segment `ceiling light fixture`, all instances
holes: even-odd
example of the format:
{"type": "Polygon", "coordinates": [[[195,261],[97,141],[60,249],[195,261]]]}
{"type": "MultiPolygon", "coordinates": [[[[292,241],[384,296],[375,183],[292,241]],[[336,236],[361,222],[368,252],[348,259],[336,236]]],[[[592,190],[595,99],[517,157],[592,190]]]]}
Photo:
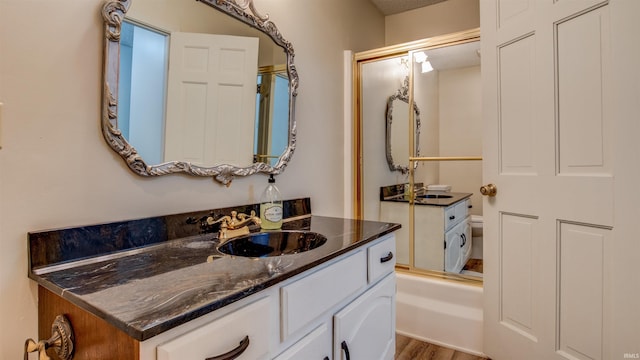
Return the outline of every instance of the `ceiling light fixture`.
{"type": "Polygon", "coordinates": [[[426,61],[421,64],[421,71],[422,73],[426,73],[434,70],[430,62],[428,61],[426,61]]]}
{"type": "Polygon", "coordinates": [[[427,60],[428,56],[422,51],[414,53],[416,63],[423,63],[427,60]]]}
{"type": "Polygon", "coordinates": [[[431,64],[427,59],[428,59],[428,55],[421,51],[422,52],[418,52],[414,53],[415,62],[421,64],[421,71],[422,73],[426,73],[434,70],[431,64]]]}

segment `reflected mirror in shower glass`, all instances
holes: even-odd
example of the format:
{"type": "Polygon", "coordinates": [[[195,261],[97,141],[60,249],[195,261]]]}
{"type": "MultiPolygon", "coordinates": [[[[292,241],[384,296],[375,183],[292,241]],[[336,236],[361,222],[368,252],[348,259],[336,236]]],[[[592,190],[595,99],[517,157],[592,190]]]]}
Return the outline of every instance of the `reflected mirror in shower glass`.
{"type": "Polygon", "coordinates": [[[409,171],[409,156],[420,156],[420,111],[416,101],[413,102],[413,114],[410,114],[408,93],[409,87],[409,77],[407,76],[404,81],[403,86],[396,91],[396,93],[390,96],[387,101],[386,118],[386,138],[385,142],[386,150],[386,157],[390,171],[398,171],[406,175],[409,171]],[[409,125],[412,121],[414,147],[413,151],[410,151],[409,130],[409,125]]]}
{"type": "Polygon", "coordinates": [[[408,165],[409,145],[407,140],[409,111],[409,103],[395,97],[390,103],[387,118],[390,135],[388,135],[390,144],[389,146],[391,154],[393,160],[390,164],[390,166],[396,165],[407,170],[408,172],[408,165]]]}

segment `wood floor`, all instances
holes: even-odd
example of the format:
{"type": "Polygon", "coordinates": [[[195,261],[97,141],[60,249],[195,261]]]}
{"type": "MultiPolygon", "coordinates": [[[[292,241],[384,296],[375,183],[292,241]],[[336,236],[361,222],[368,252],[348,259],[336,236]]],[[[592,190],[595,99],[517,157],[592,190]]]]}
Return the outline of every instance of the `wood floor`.
{"type": "Polygon", "coordinates": [[[463,270],[474,271],[479,273],[483,273],[483,259],[476,259],[470,258],[467,262],[464,267],[463,270]]]}
{"type": "Polygon", "coordinates": [[[472,355],[451,349],[427,343],[400,335],[396,335],[396,360],[487,360],[487,358],[472,355]]]}

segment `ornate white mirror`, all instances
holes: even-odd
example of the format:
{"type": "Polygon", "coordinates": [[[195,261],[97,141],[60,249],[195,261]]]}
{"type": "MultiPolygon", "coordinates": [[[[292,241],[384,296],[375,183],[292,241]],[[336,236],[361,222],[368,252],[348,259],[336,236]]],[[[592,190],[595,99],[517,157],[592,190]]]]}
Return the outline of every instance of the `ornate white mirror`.
{"type": "MultiPolygon", "coordinates": [[[[404,81],[403,86],[396,91],[396,93],[389,97],[387,101],[386,116],[386,135],[385,140],[386,156],[387,162],[391,171],[398,171],[405,175],[409,170],[409,163],[408,159],[409,151],[409,145],[406,140],[408,132],[409,104],[408,92],[409,84],[409,77],[407,76],[404,81]]],[[[419,146],[420,130],[420,111],[415,101],[413,107],[414,116],[415,148],[411,154],[417,154],[414,156],[419,156],[420,152],[419,146]]]]}
{"type": "Polygon", "coordinates": [[[179,172],[197,176],[210,176],[228,186],[235,176],[247,176],[257,173],[278,174],[284,170],[294,151],[296,143],[295,102],[299,79],[294,63],[294,52],[291,43],[285,40],[273,22],[256,11],[252,0],[106,0],[102,12],[105,23],[105,53],[102,128],[105,139],[135,173],[144,176],[156,176],[179,172]]]}

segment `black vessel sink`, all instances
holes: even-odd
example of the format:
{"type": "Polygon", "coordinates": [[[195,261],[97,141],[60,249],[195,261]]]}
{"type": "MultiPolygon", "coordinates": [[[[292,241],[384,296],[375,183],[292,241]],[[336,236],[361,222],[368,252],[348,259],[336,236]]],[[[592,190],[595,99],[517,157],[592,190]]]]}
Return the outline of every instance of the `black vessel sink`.
{"type": "Polygon", "coordinates": [[[311,250],[323,245],[327,241],[326,237],[318,233],[307,231],[275,231],[255,233],[250,234],[231,239],[219,246],[217,250],[222,253],[235,256],[250,257],[268,257],[284,255],[295,254],[311,250]]]}

